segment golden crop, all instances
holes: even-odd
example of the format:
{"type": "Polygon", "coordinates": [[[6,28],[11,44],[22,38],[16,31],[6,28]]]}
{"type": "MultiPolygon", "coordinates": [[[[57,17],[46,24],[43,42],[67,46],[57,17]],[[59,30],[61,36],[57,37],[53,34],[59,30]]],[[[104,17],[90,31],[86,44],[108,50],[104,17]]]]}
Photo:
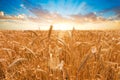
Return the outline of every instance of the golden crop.
{"type": "Polygon", "coordinates": [[[0,80],[120,80],[120,31],[80,31],[76,30],[68,31],[53,31],[52,28],[48,31],[0,31],[0,80]]]}

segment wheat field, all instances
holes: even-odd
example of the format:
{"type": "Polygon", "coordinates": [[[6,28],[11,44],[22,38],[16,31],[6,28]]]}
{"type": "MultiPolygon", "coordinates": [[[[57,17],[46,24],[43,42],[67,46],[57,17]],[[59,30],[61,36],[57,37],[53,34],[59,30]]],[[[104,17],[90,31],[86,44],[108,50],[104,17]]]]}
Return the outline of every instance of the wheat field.
{"type": "Polygon", "coordinates": [[[55,31],[50,28],[51,29],[47,31],[43,31],[37,30],[39,31],[10,31],[8,30],[4,31],[0,31],[0,80],[120,80],[120,31],[81,31],[73,29],[74,30],[68,31],[55,31]]]}

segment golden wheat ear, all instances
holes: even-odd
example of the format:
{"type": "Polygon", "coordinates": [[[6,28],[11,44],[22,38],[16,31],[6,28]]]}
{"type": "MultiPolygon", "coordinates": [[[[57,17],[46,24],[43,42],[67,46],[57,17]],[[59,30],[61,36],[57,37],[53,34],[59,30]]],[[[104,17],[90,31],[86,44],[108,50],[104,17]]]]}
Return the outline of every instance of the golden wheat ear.
{"type": "Polygon", "coordinates": [[[52,32],[53,26],[51,25],[49,30],[48,37],[49,39],[50,37],[52,32]]]}

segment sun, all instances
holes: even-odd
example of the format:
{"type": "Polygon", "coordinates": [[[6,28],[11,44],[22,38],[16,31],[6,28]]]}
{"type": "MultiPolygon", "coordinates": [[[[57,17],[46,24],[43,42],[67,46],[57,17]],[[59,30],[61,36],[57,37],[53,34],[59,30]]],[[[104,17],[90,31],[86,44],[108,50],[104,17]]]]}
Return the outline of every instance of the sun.
{"type": "Polygon", "coordinates": [[[52,25],[54,26],[53,29],[56,30],[72,30],[73,29],[73,25],[72,24],[64,23],[59,23],[52,25]]]}

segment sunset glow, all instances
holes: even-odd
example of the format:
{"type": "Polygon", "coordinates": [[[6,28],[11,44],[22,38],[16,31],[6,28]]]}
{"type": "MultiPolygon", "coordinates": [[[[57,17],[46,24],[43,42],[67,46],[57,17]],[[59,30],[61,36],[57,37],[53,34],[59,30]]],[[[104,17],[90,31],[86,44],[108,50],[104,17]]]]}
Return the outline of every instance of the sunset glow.
{"type": "Polygon", "coordinates": [[[1,0],[0,3],[0,29],[7,29],[32,30],[37,30],[39,29],[44,30],[48,30],[50,25],[52,25],[54,26],[54,30],[71,30],[74,26],[76,29],[83,30],[95,30],[118,29],[116,30],[120,29],[120,6],[120,0],[101,0],[101,3],[100,3],[96,0],[92,1],[86,0],[17,0],[13,1],[9,0],[1,0]]]}

